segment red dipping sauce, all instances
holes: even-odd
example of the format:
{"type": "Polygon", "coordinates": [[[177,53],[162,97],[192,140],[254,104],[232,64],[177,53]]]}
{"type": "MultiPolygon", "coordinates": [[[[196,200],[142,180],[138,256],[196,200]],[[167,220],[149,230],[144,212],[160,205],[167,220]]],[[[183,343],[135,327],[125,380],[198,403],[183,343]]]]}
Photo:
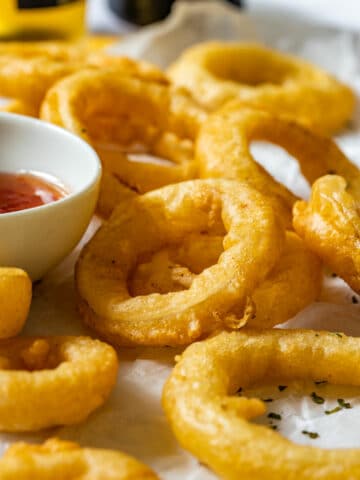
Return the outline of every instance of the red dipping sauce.
{"type": "Polygon", "coordinates": [[[36,207],[56,201],[66,196],[67,193],[61,186],[49,181],[40,175],[33,173],[4,173],[0,172],[0,214],[18,211],[36,207]]]}

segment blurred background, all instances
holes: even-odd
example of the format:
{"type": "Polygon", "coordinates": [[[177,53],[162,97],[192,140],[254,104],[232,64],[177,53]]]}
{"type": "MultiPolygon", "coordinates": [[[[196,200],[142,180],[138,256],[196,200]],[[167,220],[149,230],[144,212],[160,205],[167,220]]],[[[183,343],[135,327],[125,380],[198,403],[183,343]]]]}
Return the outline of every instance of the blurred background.
{"type": "MultiPolygon", "coordinates": [[[[234,0],[230,2],[246,8],[249,13],[259,15],[271,15],[284,22],[297,19],[304,22],[319,23],[357,30],[360,29],[360,0],[234,0]]],[[[138,21],[144,18],[152,19],[162,15],[168,8],[171,2],[159,0],[88,0],[87,13],[88,24],[91,30],[103,32],[122,33],[133,30],[135,25],[120,18],[113,12],[116,11],[123,16],[134,16],[138,21]]]]}
{"type": "MultiPolygon", "coordinates": [[[[0,0],[0,40],[27,40],[57,38],[69,38],[78,36],[87,31],[104,34],[125,34],[165,18],[170,13],[171,7],[178,1],[172,0],[0,0]]],[[[288,29],[301,24],[318,24],[357,31],[360,27],[360,0],[354,0],[198,0],[181,0],[190,4],[212,2],[230,4],[256,18],[257,24],[261,19],[282,29],[288,29]]]]}

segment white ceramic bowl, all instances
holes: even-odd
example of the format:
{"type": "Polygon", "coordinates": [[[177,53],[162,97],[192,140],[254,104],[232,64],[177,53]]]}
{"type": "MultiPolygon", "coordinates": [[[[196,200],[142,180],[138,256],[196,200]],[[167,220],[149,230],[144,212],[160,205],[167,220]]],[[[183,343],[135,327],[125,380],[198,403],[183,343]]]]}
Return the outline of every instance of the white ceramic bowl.
{"type": "Polygon", "coordinates": [[[101,174],[101,164],[94,150],[79,138],[56,126],[27,117],[12,114],[0,113],[0,172],[16,172],[20,170],[41,172],[57,178],[71,194],[55,202],[38,207],[0,215],[0,266],[17,266],[27,271],[33,280],[39,279],[66,256],[76,245],[88,226],[96,205],[101,174]]]}

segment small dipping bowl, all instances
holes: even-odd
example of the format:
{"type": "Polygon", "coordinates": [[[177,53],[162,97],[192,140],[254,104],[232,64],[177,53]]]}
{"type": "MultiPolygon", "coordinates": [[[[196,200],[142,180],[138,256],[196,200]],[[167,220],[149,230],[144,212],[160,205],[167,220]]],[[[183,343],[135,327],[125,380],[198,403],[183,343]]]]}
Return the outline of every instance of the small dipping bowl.
{"type": "Polygon", "coordinates": [[[101,164],[94,150],[81,139],[58,127],[32,118],[14,114],[0,113],[0,173],[31,173],[43,175],[45,180],[53,179],[66,190],[66,195],[57,201],[36,207],[18,211],[0,214],[0,266],[12,266],[19,267],[27,271],[33,281],[41,278],[73,249],[82,237],[93,215],[98,197],[101,174],[101,164]]]}

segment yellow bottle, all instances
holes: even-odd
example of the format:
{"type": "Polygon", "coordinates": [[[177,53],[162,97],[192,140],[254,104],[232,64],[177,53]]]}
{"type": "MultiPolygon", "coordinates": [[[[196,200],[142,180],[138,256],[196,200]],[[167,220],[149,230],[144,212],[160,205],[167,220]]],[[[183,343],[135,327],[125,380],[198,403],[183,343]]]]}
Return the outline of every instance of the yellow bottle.
{"type": "Polygon", "coordinates": [[[54,39],[69,39],[74,38],[83,34],[85,29],[85,0],[0,0],[0,40],[31,40],[54,39]]]}

